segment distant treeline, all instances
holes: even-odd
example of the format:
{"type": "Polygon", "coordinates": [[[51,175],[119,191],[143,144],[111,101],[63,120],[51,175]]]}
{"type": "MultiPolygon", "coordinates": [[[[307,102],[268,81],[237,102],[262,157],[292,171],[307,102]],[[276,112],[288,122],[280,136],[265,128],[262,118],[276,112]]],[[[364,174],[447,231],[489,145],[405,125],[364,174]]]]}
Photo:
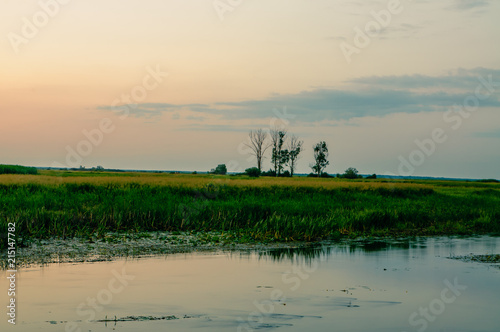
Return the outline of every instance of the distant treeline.
{"type": "Polygon", "coordinates": [[[0,165],[0,174],[38,174],[38,172],[37,168],[33,167],[28,167],[16,165],[0,165]]]}

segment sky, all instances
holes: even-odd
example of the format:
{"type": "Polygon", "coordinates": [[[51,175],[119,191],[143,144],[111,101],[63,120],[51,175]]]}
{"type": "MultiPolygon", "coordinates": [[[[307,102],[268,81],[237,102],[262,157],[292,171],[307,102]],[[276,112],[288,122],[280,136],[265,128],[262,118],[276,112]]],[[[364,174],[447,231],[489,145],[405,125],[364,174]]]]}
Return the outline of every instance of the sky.
{"type": "MultiPolygon", "coordinates": [[[[469,178],[500,178],[500,1],[476,0],[384,0],[349,1],[333,0],[49,0],[1,0],[0,5],[0,152],[0,163],[58,167],[101,166],[108,168],[158,170],[206,171],[225,163],[230,171],[242,171],[257,164],[246,146],[249,130],[279,127],[305,141],[296,172],[309,173],[313,158],[313,145],[320,141],[328,142],[329,153],[328,173],[342,173],[349,167],[355,167],[363,174],[380,174],[469,178]]],[[[265,169],[271,168],[269,149],[263,164],[265,169]]]]}

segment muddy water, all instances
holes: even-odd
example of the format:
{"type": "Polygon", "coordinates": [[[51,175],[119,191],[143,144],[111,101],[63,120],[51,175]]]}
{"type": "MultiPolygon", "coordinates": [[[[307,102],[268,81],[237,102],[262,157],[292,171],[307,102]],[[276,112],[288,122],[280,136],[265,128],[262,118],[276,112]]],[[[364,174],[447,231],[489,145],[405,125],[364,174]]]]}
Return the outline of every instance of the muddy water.
{"type": "MultiPolygon", "coordinates": [[[[2,310],[1,331],[235,331],[404,331],[500,331],[500,268],[488,264],[453,260],[447,257],[471,254],[499,254],[500,238],[476,237],[472,238],[439,238],[404,240],[387,242],[352,242],[299,250],[284,249],[275,251],[177,254],[169,256],[87,264],[65,264],[23,269],[17,273],[17,326],[7,323],[6,306],[2,310]]],[[[7,304],[7,273],[2,270],[0,285],[2,303],[7,304]]]]}

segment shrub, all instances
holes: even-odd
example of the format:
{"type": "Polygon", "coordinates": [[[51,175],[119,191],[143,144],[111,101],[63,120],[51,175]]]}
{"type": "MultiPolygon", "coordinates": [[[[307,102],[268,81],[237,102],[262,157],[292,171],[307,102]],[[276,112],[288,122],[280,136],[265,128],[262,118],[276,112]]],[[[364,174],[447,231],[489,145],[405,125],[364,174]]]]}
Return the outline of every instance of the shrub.
{"type": "Polygon", "coordinates": [[[285,171],[281,174],[280,173],[280,177],[291,177],[291,175],[289,171],[287,170],[285,171]]]}
{"type": "Polygon", "coordinates": [[[259,175],[264,176],[274,177],[276,176],[276,172],[274,170],[270,169],[270,170],[266,172],[263,172],[259,175]]]}
{"type": "Polygon", "coordinates": [[[261,173],[261,172],[257,167],[253,167],[245,170],[246,175],[250,176],[251,177],[259,177],[261,173]]]}

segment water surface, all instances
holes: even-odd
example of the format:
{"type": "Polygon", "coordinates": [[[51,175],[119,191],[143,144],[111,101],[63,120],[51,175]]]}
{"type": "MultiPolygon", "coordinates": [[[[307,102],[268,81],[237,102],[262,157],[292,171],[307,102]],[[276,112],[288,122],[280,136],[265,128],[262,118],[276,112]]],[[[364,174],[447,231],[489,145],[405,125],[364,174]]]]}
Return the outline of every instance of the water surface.
{"type": "MultiPolygon", "coordinates": [[[[48,266],[23,269],[17,273],[17,323],[15,327],[8,323],[4,312],[0,328],[21,331],[259,331],[500,331],[500,269],[492,265],[447,259],[451,256],[471,254],[499,254],[500,238],[488,237],[469,238],[428,238],[382,242],[359,242],[338,244],[298,250],[288,249],[252,252],[189,253],[141,259],[133,259],[87,264],[53,264],[48,266]]],[[[0,285],[3,303],[7,303],[7,274],[3,270],[0,285]]]]}

